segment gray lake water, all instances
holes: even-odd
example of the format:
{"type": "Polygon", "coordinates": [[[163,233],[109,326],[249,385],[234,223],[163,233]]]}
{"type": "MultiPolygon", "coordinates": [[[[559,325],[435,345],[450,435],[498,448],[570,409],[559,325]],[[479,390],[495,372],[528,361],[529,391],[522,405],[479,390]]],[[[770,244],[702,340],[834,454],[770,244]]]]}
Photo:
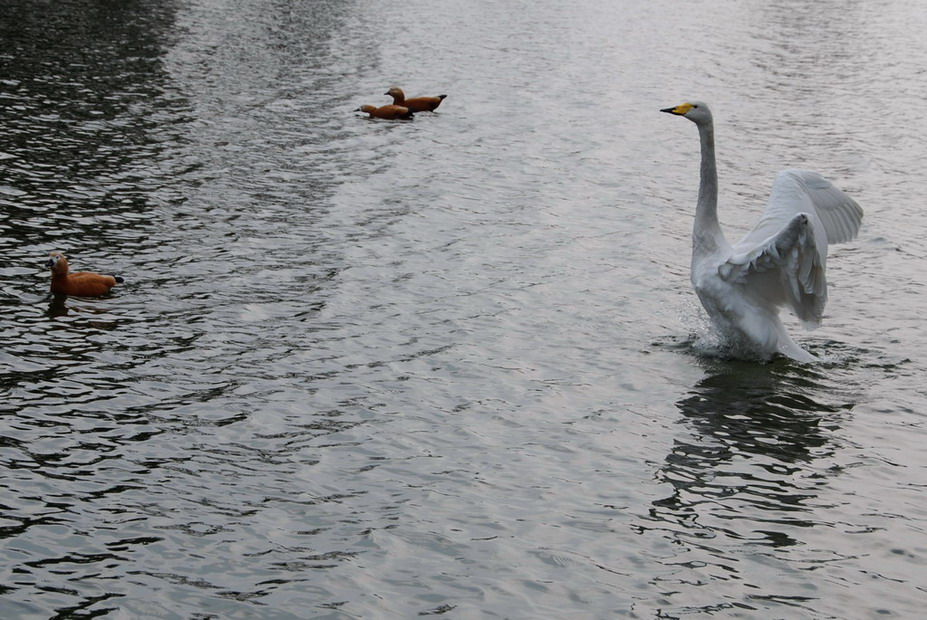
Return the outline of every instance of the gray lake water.
{"type": "Polygon", "coordinates": [[[3,0],[0,33],[0,613],[3,618],[399,618],[442,614],[452,618],[915,618],[927,604],[927,520],[925,456],[927,266],[924,156],[927,131],[927,6],[918,0],[616,2],[247,0],[3,0]],[[688,281],[689,241],[698,178],[696,127],[658,110],[694,98],[711,103],[716,117],[722,221],[732,238],[757,220],[777,169],[816,169],[854,197],[866,211],[859,240],[833,248],[828,263],[830,299],[823,328],[809,333],[789,321],[798,341],[825,361],[812,365],[725,360],[719,351],[688,281]],[[73,269],[119,273],[127,280],[104,299],[52,299],[43,262],[52,249],[69,252],[73,269]],[[368,121],[352,111],[363,103],[384,104],[393,83],[413,94],[448,94],[439,111],[405,122],[368,121]]]}

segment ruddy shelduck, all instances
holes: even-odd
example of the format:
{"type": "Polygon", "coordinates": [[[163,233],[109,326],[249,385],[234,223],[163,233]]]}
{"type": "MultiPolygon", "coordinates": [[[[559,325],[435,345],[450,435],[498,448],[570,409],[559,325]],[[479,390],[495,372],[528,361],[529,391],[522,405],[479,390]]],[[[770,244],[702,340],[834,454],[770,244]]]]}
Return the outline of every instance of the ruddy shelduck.
{"type": "Polygon", "coordinates": [[[402,89],[394,86],[389,89],[385,94],[393,97],[393,105],[404,106],[413,112],[434,111],[448,95],[444,94],[435,96],[423,96],[406,99],[402,89]]]}
{"type": "Polygon", "coordinates": [[[389,120],[402,119],[406,119],[410,120],[414,117],[412,111],[405,107],[394,105],[386,105],[378,107],[371,105],[363,105],[356,110],[370,114],[370,118],[391,119],[389,120]]]}
{"type": "Polygon", "coordinates": [[[51,252],[50,257],[46,262],[46,266],[50,268],[52,273],[51,286],[51,293],[85,297],[94,297],[106,294],[113,286],[124,281],[122,277],[86,272],[76,272],[70,273],[67,258],[62,252],[51,252]]]}

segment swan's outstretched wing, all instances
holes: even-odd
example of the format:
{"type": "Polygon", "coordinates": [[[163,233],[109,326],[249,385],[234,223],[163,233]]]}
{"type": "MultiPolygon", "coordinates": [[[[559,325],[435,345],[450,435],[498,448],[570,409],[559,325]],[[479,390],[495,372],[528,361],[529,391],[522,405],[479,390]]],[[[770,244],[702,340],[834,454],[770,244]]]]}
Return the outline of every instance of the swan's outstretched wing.
{"type": "Polygon", "coordinates": [[[732,248],[732,256],[718,271],[725,280],[738,282],[748,289],[748,293],[772,303],[788,305],[807,326],[815,326],[820,322],[827,297],[825,270],[828,244],[848,241],[856,236],[862,219],[862,210],[856,202],[817,173],[800,170],[786,170],[777,175],[766,210],[756,226],[732,248]]]}
{"type": "Polygon", "coordinates": [[[781,230],[797,213],[808,213],[819,220],[826,234],[826,242],[830,244],[846,242],[856,237],[861,224],[863,211],[855,201],[816,172],[793,169],[779,172],[774,182],[767,206],[759,222],[736,246],[755,246],[781,230]]]}

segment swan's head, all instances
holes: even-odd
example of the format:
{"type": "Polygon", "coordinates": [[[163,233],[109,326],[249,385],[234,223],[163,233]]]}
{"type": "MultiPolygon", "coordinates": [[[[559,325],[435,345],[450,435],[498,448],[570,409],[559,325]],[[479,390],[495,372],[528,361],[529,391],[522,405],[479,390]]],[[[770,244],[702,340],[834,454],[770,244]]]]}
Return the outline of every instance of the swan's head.
{"type": "Polygon", "coordinates": [[[684,103],[671,108],[661,109],[662,112],[670,113],[676,115],[683,116],[699,125],[710,123],[712,120],[711,112],[707,104],[696,101],[684,103]]]}

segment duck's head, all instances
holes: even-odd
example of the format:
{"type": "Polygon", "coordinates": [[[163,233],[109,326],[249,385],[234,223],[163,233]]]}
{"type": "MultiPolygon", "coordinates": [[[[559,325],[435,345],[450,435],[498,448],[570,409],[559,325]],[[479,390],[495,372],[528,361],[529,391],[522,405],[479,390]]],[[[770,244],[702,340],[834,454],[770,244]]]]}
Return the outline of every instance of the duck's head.
{"type": "Polygon", "coordinates": [[[393,86],[384,94],[388,95],[394,97],[394,98],[405,99],[403,90],[399,87],[393,86]]]}
{"type": "Polygon", "coordinates": [[[672,114],[682,116],[698,124],[703,124],[711,122],[712,118],[712,114],[707,104],[697,101],[694,101],[681,104],[671,108],[662,109],[661,112],[671,113],[672,114]]]}
{"type": "Polygon", "coordinates": [[[67,273],[68,269],[67,257],[61,252],[55,251],[50,253],[50,256],[45,263],[46,267],[57,273],[67,273]]]}
{"type": "Polygon", "coordinates": [[[374,112],[377,109],[376,106],[365,104],[356,109],[355,111],[370,113],[374,112]]]}

